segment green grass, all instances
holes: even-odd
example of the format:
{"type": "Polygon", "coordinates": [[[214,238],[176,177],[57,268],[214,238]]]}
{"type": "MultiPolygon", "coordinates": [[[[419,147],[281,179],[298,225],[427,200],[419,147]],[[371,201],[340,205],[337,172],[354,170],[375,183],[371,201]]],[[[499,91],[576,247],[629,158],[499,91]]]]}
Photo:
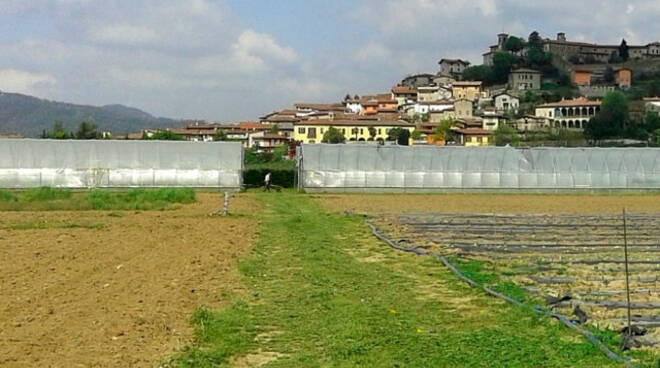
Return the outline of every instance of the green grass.
{"type": "Polygon", "coordinates": [[[195,203],[196,197],[195,190],[186,188],[135,189],[129,190],[112,190],[100,189],[88,191],[73,192],[69,190],[48,188],[38,188],[21,191],[0,191],[0,211],[41,211],[64,210],[70,211],[83,210],[111,210],[115,211],[130,210],[167,210],[177,208],[179,204],[195,203]]]}
{"type": "Polygon", "coordinates": [[[0,190],[0,202],[13,202],[18,201],[18,197],[12,192],[8,190],[0,190]]]}
{"type": "Polygon", "coordinates": [[[39,188],[29,189],[24,191],[22,194],[21,199],[28,202],[63,200],[68,199],[72,197],[72,191],[67,189],[61,189],[46,187],[41,187],[39,188]]]}
{"type": "MultiPolygon", "coordinates": [[[[326,213],[308,196],[289,193],[261,193],[253,195],[265,206],[260,215],[259,238],[250,256],[239,264],[239,268],[249,293],[235,301],[231,308],[215,311],[200,309],[192,318],[196,331],[196,342],[171,362],[176,367],[228,367],[231,357],[239,357],[259,351],[285,354],[266,367],[593,367],[617,366],[584,339],[547,318],[501,303],[461,283],[437,261],[396,252],[374,240],[361,218],[326,213]],[[380,261],[363,261],[376,255],[380,261]]],[[[483,265],[468,265],[464,269],[487,282],[489,276],[483,273],[483,265]]],[[[514,286],[504,285],[506,291],[514,286]]]]}

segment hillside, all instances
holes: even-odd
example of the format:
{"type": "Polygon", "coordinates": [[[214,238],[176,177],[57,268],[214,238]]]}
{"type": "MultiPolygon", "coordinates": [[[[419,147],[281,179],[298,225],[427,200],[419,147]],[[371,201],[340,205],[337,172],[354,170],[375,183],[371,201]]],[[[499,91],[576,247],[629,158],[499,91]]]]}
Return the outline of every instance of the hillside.
{"type": "Polygon", "coordinates": [[[0,133],[11,134],[19,134],[29,137],[37,137],[41,135],[44,129],[51,130],[56,119],[62,121],[66,130],[75,131],[81,121],[90,121],[96,124],[99,131],[110,131],[115,134],[124,134],[150,128],[161,128],[181,126],[182,121],[155,117],[141,110],[121,105],[108,105],[99,107],[95,106],[80,105],[51,101],[20,94],[0,92],[0,133]]]}

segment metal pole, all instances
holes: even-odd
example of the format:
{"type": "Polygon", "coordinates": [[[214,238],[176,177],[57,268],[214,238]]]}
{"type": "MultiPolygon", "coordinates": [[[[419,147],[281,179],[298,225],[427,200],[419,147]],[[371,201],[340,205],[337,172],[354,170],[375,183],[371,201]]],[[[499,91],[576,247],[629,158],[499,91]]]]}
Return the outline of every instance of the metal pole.
{"type": "Polygon", "coordinates": [[[623,209],[623,219],[624,241],[625,267],[626,279],[627,308],[628,328],[628,336],[630,337],[632,336],[631,321],[631,311],[630,294],[629,279],[628,256],[627,235],[626,212],[625,206],[623,209]]]}

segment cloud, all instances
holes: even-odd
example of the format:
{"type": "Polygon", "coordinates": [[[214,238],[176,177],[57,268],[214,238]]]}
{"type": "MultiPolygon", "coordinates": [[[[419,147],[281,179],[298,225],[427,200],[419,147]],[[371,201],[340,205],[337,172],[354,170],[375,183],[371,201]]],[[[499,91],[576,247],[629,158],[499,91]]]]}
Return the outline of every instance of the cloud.
{"type": "Polygon", "coordinates": [[[43,87],[53,85],[57,82],[56,78],[49,74],[35,73],[13,69],[2,69],[0,72],[0,91],[22,93],[26,94],[35,93],[39,87],[43,87]]]}
{"type": "Polygon", "coordinates": [[[160,38],[157,32],[149,27],[127,24],[115,24],[92,30],[90,36],[92,41],[113,43],[134,45],[137,44],[147,44],[155,41],[160,38]]]}

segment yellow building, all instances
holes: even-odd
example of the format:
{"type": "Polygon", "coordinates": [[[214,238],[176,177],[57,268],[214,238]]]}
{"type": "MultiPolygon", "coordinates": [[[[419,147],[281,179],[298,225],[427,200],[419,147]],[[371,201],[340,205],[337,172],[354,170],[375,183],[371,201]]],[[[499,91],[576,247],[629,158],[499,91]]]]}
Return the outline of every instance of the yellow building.
{"type": "Polygon", "coordinates": [[[493,132],[488,130],[480,129],[457,129],[453,131],[459,137],[459,143],[464,146],[486,146],[493,145],[494,143],[492,138],[493,132]]]}
{"type": "Polygon", "coordinates": [[[415,128],[414,125],[401,120],[397,121],[359,120],[307,120],[298,122],[294,124],[294,140],[300,142],[308,144],[321,143],[324,135],[330,127],[334,127],[344,134],[346,141],[385,141],[391,129],[396,128],[408,129],[411,135],[415,128]]]}

